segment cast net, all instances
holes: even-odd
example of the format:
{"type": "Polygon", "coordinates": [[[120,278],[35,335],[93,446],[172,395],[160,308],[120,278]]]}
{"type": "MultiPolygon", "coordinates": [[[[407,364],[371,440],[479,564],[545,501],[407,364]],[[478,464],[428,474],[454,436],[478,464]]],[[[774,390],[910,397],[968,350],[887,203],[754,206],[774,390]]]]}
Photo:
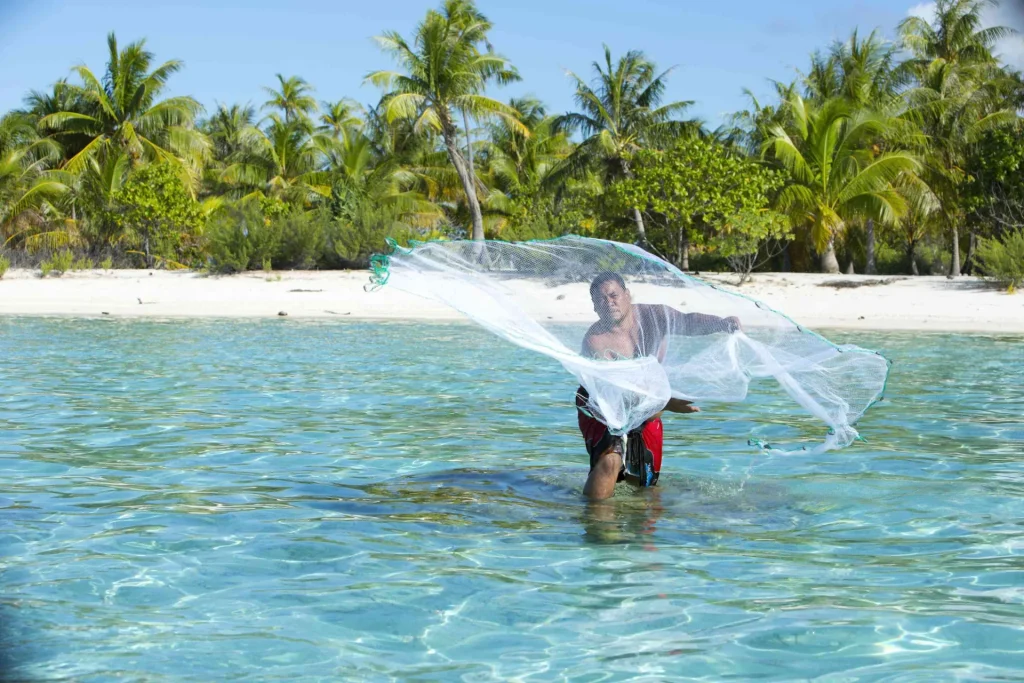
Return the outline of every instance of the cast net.
{"type": "MultiPolygon", "coordinates": [[[[744,401],[752,380],[767,380],[779,388],[822,425],[826,437],[815,436],[814,450],[843,447],[859,436],[853,424],[882,395],[890,363],[879,354],[850,345],[836,345],[759,302],[688,275],[638,247],[604,240],[570,236],[550,240],[519,243],[458,241],[418,243],[408,250],[391,243],[392,253],[373,257],[372,285],[394,287],[447,305],[505,340],[555,359],[581,384],[577,407],[604,422],[614,434],[629,433],[663,409],[672,397],[696,403],[744,401]]],[[[785,450],[753,439],[763,447],[785,450]]]]}

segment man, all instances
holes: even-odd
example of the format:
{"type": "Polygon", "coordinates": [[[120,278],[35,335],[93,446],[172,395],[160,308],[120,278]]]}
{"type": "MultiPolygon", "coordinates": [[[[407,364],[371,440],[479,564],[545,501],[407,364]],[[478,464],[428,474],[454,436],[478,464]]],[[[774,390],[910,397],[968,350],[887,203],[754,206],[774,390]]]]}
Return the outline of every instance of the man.
{"type": "MultiPolygon", "coordinates": [[[[700,313],[685,314],[665,305],[634,304],[622,278],[617,273],[607,272],[597,276],[589,286],[592,302],[599,319],[586,333],[583,343],[582,355],[610,360],[654,356],[663,361],[669,335],[703,335],[718,332],[732,332],[742,328],[737,317],[724,318],[700,313]]],[[[586,411],[588,393],[580,386],[576,396],[579,424],[590,459],[590,471],[583,494],[593,500],[611,497],[616,483],[623,480],[642,486],[653,486],[657,481],[662,460],[663,426],[659,413],[626,436],[624,450],[622,438],[611,435],[605,425],[586,411]]],[[[700,412],[690,402],[672,398],[663,410],[680,413],[700,412]]]]}

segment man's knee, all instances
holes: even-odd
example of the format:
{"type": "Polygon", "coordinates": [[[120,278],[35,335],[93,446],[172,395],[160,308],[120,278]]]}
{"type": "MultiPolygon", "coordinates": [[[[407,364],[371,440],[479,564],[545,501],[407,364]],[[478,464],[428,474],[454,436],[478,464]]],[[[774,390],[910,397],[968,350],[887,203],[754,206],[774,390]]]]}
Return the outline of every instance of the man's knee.
{"type": "Polygon", "coordinates": [[[596,470],[604,474],[617,476],[622,468],[622,456],[613,448],[609,448],[596,458],[592,466],[592,470],[596,470]]]}

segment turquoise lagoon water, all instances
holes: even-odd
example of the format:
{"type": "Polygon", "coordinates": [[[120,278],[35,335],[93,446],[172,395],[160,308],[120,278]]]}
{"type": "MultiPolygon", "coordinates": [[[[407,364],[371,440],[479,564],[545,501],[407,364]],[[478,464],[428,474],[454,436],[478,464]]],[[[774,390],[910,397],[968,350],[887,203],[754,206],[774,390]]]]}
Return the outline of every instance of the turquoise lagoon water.
{"type": "Polygon", "coordinates": [[[819,434],[763,386],[745,404],[705,406],[702,415],[666,418],[666,461],[660,487],[587,506],[579,497],[587,468],[570,401],[574,386],[559,368],[469,326],[281,321],[159,321],[0,319],[0,571],[3,665],[26,680],[543,680],[792,679],[922,681],[1024,679],[1024,338],[834,332],[834,338],[882,350],[896,362],[888,396],[860,422],[868,442],[823,455],[769,456],[745,445],[751,428],[772,439],[819,434]]]}

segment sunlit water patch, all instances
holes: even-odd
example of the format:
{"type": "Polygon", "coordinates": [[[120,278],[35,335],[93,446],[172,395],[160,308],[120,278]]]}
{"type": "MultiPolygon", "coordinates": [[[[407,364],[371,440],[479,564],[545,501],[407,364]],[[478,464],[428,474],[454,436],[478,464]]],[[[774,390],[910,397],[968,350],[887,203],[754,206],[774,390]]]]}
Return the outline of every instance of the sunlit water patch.
{"type": "Polygon", "coordinates": [[[745,445],[752,431],[767,439],[818,439],[822,431],[764,385],[739,405],[705,405],[702,414],[666,417],[666,461],[659,487],[588,505],[580,497],[587,466],[571,402],[574,385],[557,365],[461,326],[369,323],[0,319],[1,619],[6,664],[29,680],[523,680],[800,679],[970,680],[1024,677],[1024,338],[835,332],[835,338],[882,350],[896,362],[886,398],[859,423],[867,442],[825,455],[767,456],[745,445]]]}

